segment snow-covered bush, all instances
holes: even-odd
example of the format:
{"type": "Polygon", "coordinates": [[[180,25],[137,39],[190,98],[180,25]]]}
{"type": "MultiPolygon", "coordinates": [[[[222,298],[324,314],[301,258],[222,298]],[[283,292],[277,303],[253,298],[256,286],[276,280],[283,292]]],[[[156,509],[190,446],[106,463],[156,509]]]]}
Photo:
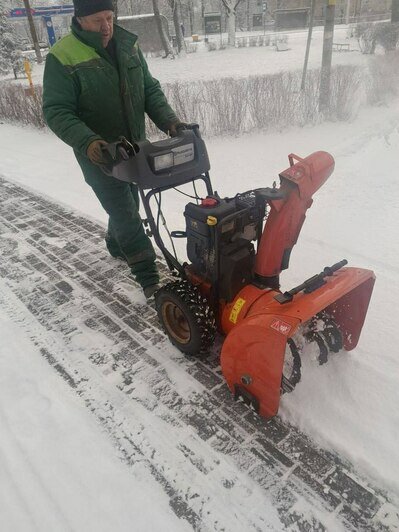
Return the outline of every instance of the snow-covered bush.
{"type": "Polygon", "coordinates": [[[42,110],[42,89],[39,85],[35,87],[35,95],[28,94],[29,89],[21,85],[15,85],[4,82],[0,84],[0,119],[6,120],[14,123],[15,122],[32,125],[40,128],[45,126],[42,110]]]}
{"type": "Polygon", "coordinates": [[[186,53],[196,53],[198,48],[197,45],[197,43],[187,43],[186,48],[186,53]]]}
{"type": "Polygon", "coordinates": [[[365,54],[374,54],[374,53],[378,44],[383,48],[385,52],[391,51],[396,49],[399,39],[399,24],[393,24],[389,22],[379,22],[377,23],[360,23],[356,25],[354,32],[356,38],[357,38],[361,52],[365,54]]]}
{"type": "Polygon", "coordinates": [[[367,95],[368,103],[372,105],[380,104],[386,102],[391,98],[399,95],[399,50],[387,53],[383,56],[374,58],[369,64],[370,75],[367,95]]]}
{"type": "Polygon", "coordinates": [[[268,35],[264,35],[263,38],[263,46],[269,46],[270,44],[270,36],[268,35]]]}
{"type": "MultiPolygon", "coordinates": [[[[328,112],[321,116],[318,110],[320,70],[309,71],[304,92],[300,90],[301,80],[301,72],[282,72],[274,74],[238,79],[228,78],[192,83],[181,83],[165,84],[163,88],[170,102],[180,116],[187,121],[195,121],[199,123],[203,132],[209,135],[236,135],[256,130],[279,130],[292,126],[301,126],[317,122],[326,118],[333,120],[345,120],[351,117],[359,104],[364,100],[361,85],[366,73],[363,69],[350,66],[343,66],[333,69],[331,80],[331,102],[328,112]]],[[[154,125],[148,120],[148,134],[156,137],[157,131],[154,125]]]]}
{"type": "Polygon", "coordinates": [[[286,127],[291,123],[297,124],[300,111],[298,87],[298,73],[294,72],[282,72],[266,76],[253,76],[248,79],[248,112],[249,127],[255,129],[265,129],[282,128],[286,127]]]}
{"type": "Polygon", "coordinates": [[[397,46],[399,39],[399,23],[394,24],[386,22],[382,23],[375,24],[375,39],[377,43],[384,49],[385,53],[395,50],[397,46]]]}
{"type": "MultiPolygon", "coordinates": [[[[183,120],[199,122],[202,131],[208,135],[237,135],[256,130],[278,131],[293,126],[302,126],[326,119],[335,120],[346,120],[352,117],[361,105],[367,102],[373,104],[378,103],[399,92],[399,51],[376,57],[370,64],[370,69],[346,65],[333,68],[331,76],[331,94],[329,110],[321,116],[318,109],[320,74],[320,70],[312,70],[308,72],[305,89],[301,91],[301,71],[285,72],[245,78],[225,78],[213,80],[164,84],[163,88],[172,106],[183,120]]],[[[31,124],[40,127],[45,126],[41,109],[41,96],[40,91],[36,93],[36,97],[27,96],[23,87],[0,82],[0,119],[31,124]]],[[[153,138],[160,134],[158,129],[147,119],[147,135],[153,138]]]]}
{"type": "Polygon", "coordinates": [[[354,31],[354,35],[357,40],[359,44],[360,49],[363,54],[373,54],[375,50],[376,45],[374,27],[374,23],[360,23],[355,26],[354,31]]]}
{"type": "Polygon", "coordinates": [[[327,116],[337,120],[347,120],[351,118],[357,113],[358,109],[362,102],[363,98],[363,94],[361,94],[362,82],[365,78],[366,72],[359,68],[355,68],[351,65],[338,65],[332,70],[331,79],[330,103],[327,116]]]}
{"type": "Polygon", "coordinates": [[[215,41],[208,41],[207,45],[208,51],[216,51],[218,49],[217,44],[215,41]]]}

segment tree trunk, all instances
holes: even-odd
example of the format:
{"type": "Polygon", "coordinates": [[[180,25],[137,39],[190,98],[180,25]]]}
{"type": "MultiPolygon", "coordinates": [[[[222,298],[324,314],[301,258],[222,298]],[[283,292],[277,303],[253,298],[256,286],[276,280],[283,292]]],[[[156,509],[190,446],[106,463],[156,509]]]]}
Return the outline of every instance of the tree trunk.
{"type": "Polygon", "coordinates": [[[43,60],[42,57],[39,44],[36,30],[33,19],[29,2],[29,0],[24,0],[24,4],[28,21],[31,36],[33,43],[38,64],[41,64],[43,60]]]}
{"type": "Polygon", "coordinates": [[[228,46],[235,47],[236,22],[236,10],[241,0],[221,0],[225,8],[227,17],[228,46]]]}
{"type": "Polygon", "coordinates": [[[191,0],[190,0],[188,4],[188,10],[190,25],[190,34],[191,36],[194,32],[194,17],[193,4],[191,0]]]}
{"type": "Polygon", "coordinates": [[[172,11],[173,17],[174,28],[175,28],[176,37],[178,52],[179,54],[183,49],[184,51],[184,39],[182,34],[181,25],[181,20],[179,10],[178,1],[176,0],[171,0],[171,3],[170,3],[172,11]]]}
{"type": "Polygon", "coordinates": [[[235,43],[236,23],[236,14],[235,9],[231,7],[227,12],[228,16],[228,45],[232,47],[235,47],[235,43]]]}
{"type": "Polygon", "coordinates": [[[165,34],[160,15],[158,4],[158,0],[152,0],[153,6],[153,10],[157,26],[157,27],[161,42],[165,52],[165,56],[166,58],[169,54],[173,56],[173,53],[171,49],[170,44],[167,39],[165,34]]]}

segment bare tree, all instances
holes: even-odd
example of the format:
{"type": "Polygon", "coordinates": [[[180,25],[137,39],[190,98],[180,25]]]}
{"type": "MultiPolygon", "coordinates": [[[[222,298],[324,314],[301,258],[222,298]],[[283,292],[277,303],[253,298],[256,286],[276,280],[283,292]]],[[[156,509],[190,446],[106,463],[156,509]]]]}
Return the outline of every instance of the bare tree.
{"type": "Polygon", "coordinates": [[[158,4],[158,0],[152,0],[153,6],[153,10],[161,42],[165,52],[165,59],[169,55],[173,56],[173,51],[169,42],[165,34],[160,13],[158,4]]]}
{"type": "Polygon", "coordinates": [[[35,26],[32,15],[32,11],[30,5],[29,0],[24,0],[24,4],[28,21],[31,36],[35,51],[37,61],[39,64],[43,61],[40,49],[35,26]]]}
{"type": "Polygon", "coordinates": [[[128,15],[126,16],[138,15],[147,13],[151,12],[152,4],[151,0],[118,0],[118,7],[119,15],[128,15]]]}
{"type": "Polygon", "coordinates": [[[178,53],[185,49],[185,44],[184,37],[182,33],[181,15],[179,1],[177,0],[168,0],[172,13],[173,21],[175,30],[177,45],[178,53]]]}
{"type": "Polygon", "coordinates": [[[238,6],[242,0],[221,0],[225,8],[227,16],[228,36],[228,45],[234,47],[235,45],[236,21],[236,11],[238,6]]]}

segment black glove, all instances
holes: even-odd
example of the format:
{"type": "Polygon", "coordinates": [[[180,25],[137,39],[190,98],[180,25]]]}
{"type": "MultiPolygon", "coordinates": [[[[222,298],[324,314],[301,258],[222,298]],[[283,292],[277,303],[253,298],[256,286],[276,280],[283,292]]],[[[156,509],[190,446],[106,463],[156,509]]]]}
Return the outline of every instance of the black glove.
{"type": "Polygon", "coordinates": [[[170,137],[174,137],[178,136],[180,131],[183,130],[188,129],[189,124],[177,120],[177,121],[170,123],[167,127],[167,131],[170,136],[170,137]]]}

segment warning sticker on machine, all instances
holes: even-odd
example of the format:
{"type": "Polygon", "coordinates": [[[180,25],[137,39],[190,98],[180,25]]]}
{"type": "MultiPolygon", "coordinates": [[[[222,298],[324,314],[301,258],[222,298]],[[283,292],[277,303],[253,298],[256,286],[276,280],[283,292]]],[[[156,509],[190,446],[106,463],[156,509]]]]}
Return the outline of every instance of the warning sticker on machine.
{"type": "Polygon", "coordinates": [[[237,322],[238,316],[242,308],[245,304],[246,302],[247,301],[241,298],[238,298],[235,303],[232,309],[228,320],[235,324],[237,322]]]}
{"type": "Polygon", "coordinates": [[[288,335],[291,329],[291,325],[278,319],[275,319],[271,324],[271,328],[279,332],[284,335],[288,335]]]}

